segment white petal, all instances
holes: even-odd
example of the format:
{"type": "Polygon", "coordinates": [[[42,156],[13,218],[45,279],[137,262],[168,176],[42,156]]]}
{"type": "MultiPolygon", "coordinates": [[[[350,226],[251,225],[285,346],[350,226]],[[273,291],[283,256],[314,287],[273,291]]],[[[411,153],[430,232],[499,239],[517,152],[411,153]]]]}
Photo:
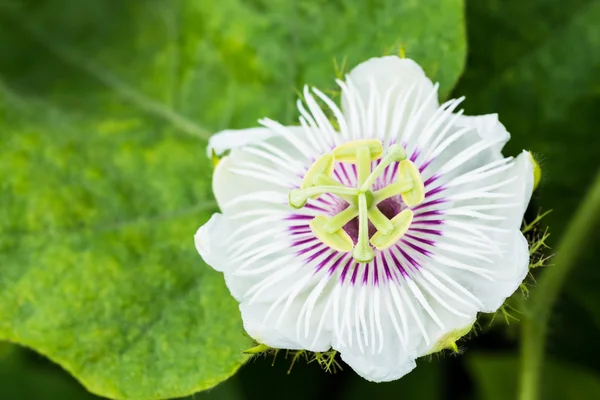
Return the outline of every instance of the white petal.
{"type": "Polygon", "coordinates": [[[341,347],[336,350],[340,351],[342,360],[346,363],[359,375],[365,379],[374,382],[386,382],[395,380],[402,377],[411,371],[417,366],[414,358],[408,357],[398,349],[395,350],[386,348],[386,352],[373,354],[369,352],[363,353],[356,347],[341,347]]]}
{"type": "MultiPolygon", "coordinates": [[[[257,241],[252,248],[252,254],[249,249],[238,254],[236,251],[243,241],[233,235],[244,226],[237,221],[233,221],[225,215],[215,213],[207,223],[200,227],[195,235],[194,239],[197,250],[205,262],[214,269],[224,273],[225,281],[230,292],[239,302],[248,297],[249,290],[270,277],[281,278],[262,295],[262,301],[275,301],[277,293],[272,289],[292,284],[304,275],[293,271],[285,276],[286,269],[295,268],[302,263],[293,256],[288,240],[287,232],[279,232],[278,224],[269,224],[267,229],[271,234],[257,241]],[[244,275],[237,273],[241,268],[250,272],[244,275]],[[276,239],[283,236],[283,239],[276,239]],[[265,270],[265,266],[269,268],[265,270]]],[[[264,226],[261,231],[265,230],[264,226]]]]}
{"type": "Polygon", "coordinates": [[[254,339],[261,343],[273,348],[296,350],[301,350],[304,348],[292,338],[284,335],[279,329],[275,329],[269,322],[265,323],[263,319],[268,307],[264,304],[251,306],[242,302],[240,305],[244,327],[247,333],[254,339]]]}
{"type": "Polygon", "coordinates": [[[286,201],[289,190],[301,182],[300,178],[281,168],[277,170],[277,165],[264,158],[259,157],[241,149],[234,149],[230,154],[222,159],[216,167],[213,177],[213,191],[218,204],[222,211],[234,217],[235,213],[266,208],[283,211],[286,201]],[[279,206],[270,207],[273,202],[279,202],[279,206]],[[265,194],[261,197],[259,193],[265,194]]]}
{"type": "MultiPolygon", "coordinates": [[[[413,60],[406,58],[401,58],[394,56],[385,56],[387,57],[372,58],[356,66],[348,75],[349,79],[359,92],[363,104],[367,105],[370,99],[371,87],[371,82],[374,82],[376,91],[383,97],[388,90],[393,87],[395,88],[396,96],[400,93],[407,90],[414,85],[419,89],[428,94],[433,90],[434,86],[432,82],[427,78],[422,68],[413,60]]],[[[432,99],[431,106],[436,108],[438,104],[436,99],[432,99]]],[[[347,111],[347,107],[343,107],[344,111],[347,111]]]]}
{"type": "Polygon", "coordinates": [[[506,203],[514,203],[519,204],[513,210],[512,214],[508,216],[506,221],[502,226],[509,228],[516,228],[520,227],[523,221],[523,217],[532,196],[534,183],[534,167],[532,162],[530,153],[524,150],[520,155],[516,157],[513,167],[507,172],[508,176],[514,176],[519,178],[510,186],[505,190],[513,196],[507,199],[506,203]]]}
{"type": "Polygon", "coordinates": [[[473,301],[472,296],[467,296],[441,279],[438,279],[433,273],[428,276],[433,279],[428,280],[424,278],[428,271],[423,270],[415,272],[415,279],[419,288],[423,294],[430,308],[430,315],[434,315],[436,318],[429,317],[425,321],[425,328],[431,340],[428,342],[421,342],[418,348],[418,356],[430,354],[439,344],[440,340],[450,334],[472,325],[475,321],[479,307],[481,307],[482,301],[473,301]]]}
{"type": "Polygon", "coordinates": [[[237,267],[236,263],[232,262],[230,255],[232,248],[229,238],[236,228],[235,222],[229,220],[221,214],[215,213],[207,223],[200,227],[194,237],[196,248],[205,263],[217,271],[224,272],[224,276],[226,284],[231,294],[236,300],[241,301],[251,286],[255,283],[257,278],[251,279],[241,279],[229,273],[237,267]]]}
{"type": "Polygon", "coordinates": [[[232,149],[229,155],[222,158],[216,167],[213,177],[213,192],[221,210],[231,217],[236,213],[250,210],[265,209],[276,211],[290,210],[287,206],[287,198],[289,190],[300,185],[302,176],[313,161],[320,155],[311,146],[304,128],[295,126],[289,127],[277,126],[277,132],[269,138],[232,149]],[[309,156],[305,156],[300,150],[298,146],[302,146],[309,156]]]}
{"type": "Polygon", "coordinates": [[[437,240],[434,258],[426,266],[436,277],[447,277],[465,289],[481,302],[477,310],[485,312],[495,312],[519,286],[528,273],[529,257],[528,245],[520,230],[524,213],[531,197],[533,186],[533,168],[529,153],[524,152],[506,166],[500,165],[499,172],[477,180],[466,180],[468,172],[458,176],[462,183],[446,191],[444,195],[452,199],[455,193],[452,210],[446,212],[443,233],[437,240]],[[472,218],[455,210],[479,210],[487,218],[472,218]],[[470,243],[467,251],[461,251],[470,243]],[[441,257],[453,262],[443,261],[441,257]]]}
{"type": "Polygon", "coordinates": [[[427,143],[420,142],[417,146],[423,150],[416,163],[418,165],[427,165],[422,174],[425,180],[434,175],[440,175],[439,183],[444,183],[478,169],[498,160],[496,148],[497,144],[492,140],[483,140],[474,129],[455,125],[443,136],[437,136],[427,143]]]}
{"type": "MultiPolygon", "coordinates": [[[[256,340],[271,347],[280,349],[305,350],[320,352],[329,350],[331,346],[331,332],[326,330],[322,330],[317,338],[314,335],[317,330],[311,330],[312,335],[306,336],[296,327],[299,322],[298,318],[303,302],[299,300],[293,302],[288,308],[286,312],[282,315],[285,304],[279,304],[274,310],[270,310],[272,304],[263,303],[249,304],[243,301],[240,305],[244,327],[247,333],[256,340]]],[[[320,313],[315,313],[312,323],[315,329],[318,322],[317,317],[320,317],[320,313]]]]}
{"type": "Polygon", "coordinates": [[[399,58],[395,56],[389,56],[378,58],[373,58],[357,66],[349,73],[345,82],[338,82],[342,87],[342,110],[349,124],[350,138],[378,138],[384,141],[386,147],[390,141],[402,141],[409,144],[411,136],[418,135],[438,106],[437,89],[427,77],[421,67],[412,60],[399,58]]]}
{"type": "Polygon", "coordinates": [[[494,140],[501,139],[493,148],[498,158],[502,158],[501,151],[505,144],[510,139],[510,135],[502,123],[498,120],[498,114],[486,114],[488,115],[474,116],[466,116],[462,115],[458,117],[456,124],[459,126],[474,128],[483,140],[494,140]]]}
{"type": "Polygon", "coordinates": [[[497,275],[496,282],[483,282],[479,285],[474,287],[474,294],[480,298],[484,305],[481,311],[486,312],[495,312],[504,303],[505,299],[511,296],[519,287],[529,272],[529,246],[527,241],[519,229],[511,232],[512,240],[507,247],[496,263],[496,267],[497,275]]]}
{"type": "Polygon", "coordinates": [[[210,159],[214,151],[218,156],[229,150],[258,142],[263,141],[275,135],[275,132],[265,127],[256,127],[252,128],[235,130],[226,130],[218,132],[211,136],[207,148],[207,155],[210,159]]]}
{"type": "Polygon", "coordinates": [[[529,272],[529,255],[528,244],[520,230],[516,229],[504,234],[504,240],[508,241],[502,252],[494,256],[492,264],[484,267],[494,273],[492,281],[483,279],[475,274],[464,271],[458,271],[442,266],[437,266],[438,271],[452,277],[477,298],[482,303],[478,311],[485,312],[495,312],[504,303],[505,299],[511,296],[518,288],[529,272]]]}
{"type": "Polygon", "coordinates": [[[425,341],[420,321],[425,317],[416,300],[407,293],[407,283],[401,278],[396,265],[390,263],[391,258],[384,265],[383,258],[377,257],[376,261],[362,267],[354,266],[353,274],[357,271],[355,284],[347,280],[334,295],[339,296],[340,304],[334,311],[333,320],[334,327],[333,348],[339,351],[343,360],[347,363],[360,375],[369,380],[377,382],[389,381],[400,378],[415,367],[416,350],[421,342],[425,341]],[[376,285],[374,281],[374,271],[377,266],[379,280],[376,285]],[[394,281],[388,280],[386,270],[396,277],[394,281]],[[370,273],[365,277],[365,268],[370,273]]]}
{"type": "Polygon", "coordinates": [[[215,270],[223,272],[228,269],[227,260],[227,256],[228,243],[227,239],[233,230],[232,223],[220,213],[214,213],[208,222],[207,222],[198,229],[194,237],[195,244],[196,248],[203,260],[215,270]]]}
{"type": "MultiPolygon", "coordinates": [[[[450,188],[443,193],[445,197],[454,200],[453,205],[454,209],[464,209],[481,210],[493,219],[501,222],[487,222],[488,225],[506,229],[518,229],[522,224],[525,211],[529,203],[533,189],[533,166],[529,152],[524,151],[508,164],[501,164],[495,169],[490,169],[488,173],[475,174],[471,171],[463,171],[463,175],[446,184],[450,188]],[[473,179],[469,181],[468,175],[473,175],[473,179]]],[[[501,238],[493,238],[497,243],[502,243],[501,238]]]]}

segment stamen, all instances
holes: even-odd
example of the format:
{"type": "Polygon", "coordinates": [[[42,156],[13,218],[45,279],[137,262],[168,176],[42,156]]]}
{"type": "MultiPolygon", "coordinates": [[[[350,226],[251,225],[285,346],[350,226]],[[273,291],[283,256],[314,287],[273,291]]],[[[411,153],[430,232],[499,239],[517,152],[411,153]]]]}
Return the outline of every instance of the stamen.
{"type": "Polygon", "coordinates": [[[300,187],[302,189],[306,189],[310,187],[318,185],[316,182],[317,177],[322,175],[327,176],[331,176],[333,172],[335,160],[333,154],[327,153],[322,156],[315,161],[308,170],[304,178],[300,187]]]}
{"type": "Polygon", "coordinates": [[[354,218],[359,215],[359,211],[357,207],[352,205],[347,208],[338,214],[330,218],[324,227],[325,231],[332,233],[336,232],[349,222],[354,218]]]}
{"type": "Polygon", "coordinates": [[[341,228],[332,233],[327,230],[326,227],[329,221],[326,216],[316,216],[309,224],[312,231],[319,240],[323,243],[336,251],[345,253],[351,251],[353,248],[354,244],[351,237],[341,228]]]}
{"type": "MultiPolygon", "coordinates": [[[[315,161],[308,170],[301,184],[300,189],[307,189],[316,186],[338,186],[343,187],[343,185],[331,177],[334,167],[335,159],[332,153],[326,153],[315,161]]],[[[309,197],[314,199],[318,198],[322,192],[309,197]]],[[[301,208],[304,206],[305,202],[299,207],[294,208],[301,208]]]]}
{"type": "Polygon", "coordinates": [[[367,148],[371,157],[370,161],[374,161],[380,158],[383,152],[383,146],[380,140],[374,139],[366,139],[362,140],[356,140],[345,143],[335,148],[332,153],[336,161],[357,164],[357,150],[361,148],[367,148]]]}
{"type": "Polygon", "coordinates": [[[353,251],[353,258],[360,263],[367,263],[373,260],[374,254],[372,247],[369,243],[368,226],[369,221],[368,216],[367,200],[365,194],[363,193],[358,195],[359,227],[358,239],[353,251]]]}
{"type": "Polygon", "coordinates": [[[301,208],[305,206],[308,198],[326,193],[352,196],[356,196],[358,194],[358,190],[353,188],[349,188],[342,186],[314,186],[306,189],[294,189],[289,192],[288,198],[290,206],[297,209],[301,208]]]}
{"type": "Polygon", "coordinates": [[[402,160],[398,167],[398,176],[399,180],[409,180],[413,182],[413,186],[410,190],[402,192],[402,198],[405,204],[409,207],[413,207],[423,202],[424,200],[425,192],[424,183],[417,167],[409,160],[402,160]]]}
{"type": "Polygon", "coordinates": [[[371,239],[371,243],[377,250],[383,250],[395,244],[406,232],[410,226],[413,218],[413,213],[410,209],[406,209],[394,217],[391,221],[393,225],[393,230],[387,235],[380,231],[376,232],[371,239]]]}
{"type": "Polygon", "coordinates": [[[388,153],[371,173],[369,176],[359,189],[364,190],[368,190],[375,181],[388,166],[393,162],[399,162],[406,159],[406,152],[404,148],[398,144],[394,144],[388,148],[388,153]]]}

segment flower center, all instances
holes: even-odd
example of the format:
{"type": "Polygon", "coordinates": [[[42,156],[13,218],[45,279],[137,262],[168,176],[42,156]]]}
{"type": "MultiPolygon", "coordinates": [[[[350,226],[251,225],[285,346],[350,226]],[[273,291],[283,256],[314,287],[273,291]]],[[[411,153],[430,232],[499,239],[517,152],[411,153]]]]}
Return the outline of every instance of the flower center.
{"type": "Polygon", "coordinates": [[[312,231],[318,239],[334,250],[342,252],[352,252],[353,259],[361,263],[368,263],[374,259],[374,247],[378,250],[386,249],[398,241],[408,229],[414,216],[410,209],[403,210],[391,218],[389,213],[384,212],[391,198],[399,195],[408,207],[416,206],[424,200],[424,185],[419,171],[411,161],[406,159],[406,152],[402,146],[395,144],[390,146],[385,157],[381,141],[373,139],[350,141],[335,148],[315,161],[306,173],[300,188],[292,190],[289,194],[289,204],[294,208],[303,208],[310,197],[314,199],[325,193],[336,195],[348,203],[348,207],[333,216],[318,215],[309,224],[312,231]],[[336,162],[355,164],[357,172],[357,187],[346,187],[332,177],[333,169],[336,162]],[[398,162],[398,179],[391,184],[376,191],[372,191],[372,186],[385,169],[393,162],[398,162]],[[358,231],[355,241],[344,228],[349,223],[357,218],[358,231]],[[379,164],[372,170],[372,162],[380,159],[379,164]],[[368,230],[372,225],[371,234],[368,230]]]}
{"type": "MultiPolygon", "coordinates": [[[[392,219],[404,209],[400,196],[394,196],[384,200],[375,206],[389,219],[392,219]]],[[[357,243],[358,239],[358,233],[359,221],[358,217],[356,217],[343,226],[344,231],[350,236],[354,243],[357,243]]],[[[369,239],[378,231],[373,224],[369,220],[369,239]]],[[[341,209],[348,207],[348,204],[344,203],[341,209]]]]}

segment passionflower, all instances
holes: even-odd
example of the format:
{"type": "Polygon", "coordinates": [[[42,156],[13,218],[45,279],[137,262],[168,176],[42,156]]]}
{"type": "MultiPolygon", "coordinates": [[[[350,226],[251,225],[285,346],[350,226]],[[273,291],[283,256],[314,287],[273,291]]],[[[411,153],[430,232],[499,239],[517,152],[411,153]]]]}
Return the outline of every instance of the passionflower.
{"type": "Polygon", "coordinates": [[[355,372],[372,382],[398,379],[415,368],[415,359],[452,345],[456,339],[468,332],[479,312],[495,312],[517,288],[528,273],[529,250],[520,226],[533,189],[534,167],[530,153],[524,152],[515,158],[500,154],[510,135],[495,114],[469,117],[457,110],[463,98],[439,105],[437,89],[414,61],[391,56],[371,59],[354,68],[341,82],[341,107],[318,89],[305,87],[298,105],[300,126],[284,126],[270,119],[259,120],[262,127],[223,131],[211,137],[208,154],[226,154],[214,169],[213,190],[221,210],[195,233],[195,247],[208,265],[223,273],[230,292],[239,303],[245,330],[252,338],[268,347],[322,352],[334,348],[355,372]]]}

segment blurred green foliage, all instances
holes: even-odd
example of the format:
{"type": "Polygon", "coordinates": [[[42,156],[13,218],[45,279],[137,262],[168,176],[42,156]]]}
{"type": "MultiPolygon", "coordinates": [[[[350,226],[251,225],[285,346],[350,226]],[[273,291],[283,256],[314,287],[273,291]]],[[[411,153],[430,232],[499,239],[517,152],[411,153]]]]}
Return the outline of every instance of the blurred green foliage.
{"type": "MultiPolygon", "coordinates": [[[[496,112],[512,134],[512,139],[507,146],[507,154],[515,154],[522,148],[529,149],[538,155],[543,171],[542,184],[535,194],[533,205],[552,212],[545,220],[551,227],[550,246],[557,246],[561,236],[600,167],[598,152],[600,148],[600,23],[600,0],[577,0],[566,2],[554,0],[503,1],[498,0],[468,1],[467,15],[470,52],[465,72],[454,93],[468,96],[464,107],[469,114],[496,112]]],[[[589,346],[596,340],[600,327],[597,310],[600,305],[600,274],[598,250],[600,236],[594,235],[580,248],[585,255],[575,268],[562,293],[551,320],[548,352],[558,361],[563,360],[583,365],[600,372],[600,360],[589,346]]]]}
{"type": "MultiPolygon", "coordinates": [[[[494,354],[474,354],[468,361],[468,367],[472,375],[476,379],[479,398],[491,400],[503,400],[513,398],[517,390],[516,372],[519,368],[519,361],[515,356],[494,354]]],[[[583,368],[567,363],[558,363],[547,359],[543,371],[545,378],[541,395],[544,400],[563,400],[596,399],[600,398],[600,377],[596,374],[583,368]]]]}
{"type": "Polygon", "coordinates": [[[2,343],[0,347],[0,390],[3,399],[39,399],[92,400],[96,396],[86,393],[84,389],[72,381],[70,377],[51,365],[43,365],[43,363],[36,363],[31,360],[35,355],[31,353],[27,353],[13,345],[2,343]]]}
{"type": "MultiPolygon", "coordinates": [[[[467,114],[497,113],[514,137],[506,148],[509,155],[528,148],[540,156],[544,177],[531,209],[554,209],[547,221],[552,227],[551,245],[557,243],[598,168],[600,91],[600,0],[467,0],[465,11],[461,0],[273,0],[97,0],[0,0],[0,338],[30,346],[65,367],[93,391],[112,397],[139,399],[181,396],[212,386],[231,374],[247,359],[239,351],[251,344],[241,328],[236,304],[227,294],[221,279],[201,262],[192,245],[193,232],[215,209],[210,186],[210,162],[204,158],[204,139],[218,129],[251,126],[264,115],[290,123],[295,119],[295,92],[305,83],[333,89],[333,59],[351,66],[371,56],[394,53],[405,47],[408,56],[418,60],[447,96],[463,70],[453,96],[466,95],[467,114]],[[464,10],[468,40],[465,47],[464,10]],[[462,70],[467,46],[467,66],[462,70]]],[[[307,398],[348,399],[369,396],[379,399],[513,398],[518,374],[514,330],[498,330],[470,340],[465,356],[420,361],[418,369],[400,381],[376,385],[365,382],[348,370],[330,377],[313,365],[296,365],[288,376],[289,360],[252,359],[234,378],[192,398],[201,399],[307,398]]],[[[551,323],[549,349],[553,362],[544,371],[546,391],[560,398],[597,399],[600,359],[592,349],[600,329],[600,271],[596,236],[568,282],[551,323]]],[[[86,399],[94,397],[41,356],[5,344],[0,351],[0,399],[86,399]]]]}

